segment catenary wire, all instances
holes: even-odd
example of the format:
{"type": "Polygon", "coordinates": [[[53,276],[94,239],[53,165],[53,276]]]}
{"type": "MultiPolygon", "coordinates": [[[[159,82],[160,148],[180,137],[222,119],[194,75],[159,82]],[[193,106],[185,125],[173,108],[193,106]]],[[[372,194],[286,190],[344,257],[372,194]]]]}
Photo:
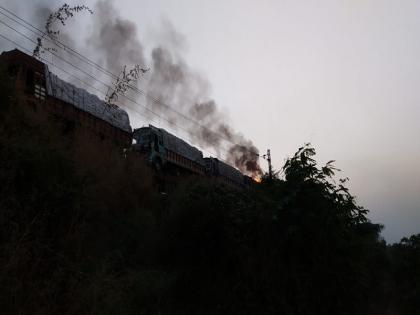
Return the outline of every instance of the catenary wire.
{"type": "MultiPolygon", "coordinates": [[[[98,79],[94,76],[81,69],[80,67],[74,65],[66,60],[62,57],[51,51],[47,51],[57,58],[62,61],[79,71],[88,76],[92,79],[100,83],[109,89],[111,88],[110,85],[109,85],[98,79]]],[[[27,36],[9,25],[3,21],[0,20],[0,23],[4,25],[29,41],[35,44],[37,44],[33,39],[27,36]]],[[[146,106],[142,104],[137,104],[145,108],[150,112],[169,122],[170,121],[155,112],[146,106]]],[[[187,130],[186,130],[182,127],[172,122],[169,123],[171,124],[187,132],[189,131],[187,130]]],[[[228,153],[228,149],[222,147],[221,149],[225,152],[228,153]]],[[[124,98],[128,98],[125,94],[121,94],[124,98]]],[[[239,145],[231,141],[228,141],[234,145],[239,145]]],[[[206,128],[206,129],[210,131],[214,134],[217,135],[217,134],[210,130],[206,128]]],[[[128,99],[133,102],[135,101],[128,99]]]]}
{"type": "MultiPolygon", "coordinates": [[[[45,58],[40,57],[41,60],[51,66],[56,68],[65,73],[74,79],[79,81],[85,85],[93,89],[102,95],[106,95],[107,94],[103,91],[81,79],[63,68],[53,64],[45,58]]],[[[150,109],[134,100],[124,95],[123,95],[126,99],[133,103],[134,103],[143,107],[154,115],[164,120],[171,125],[173,125],[177,128],[182,130],[188,134],[189,131],[181,127],[173,122],[150,110],[150,109]]],[[[10,42],[24,51],[30,53],[30,50],[21,45],[15,41],[0,33],[0,37],[10,42]]],[[[137,110],[133,108],[128,106],[129,109],[137,114],[142,117],[144,117],[142,113],[137,110]]],[[[201,149],[201,151],[211,156],[212,155],[209,151],[201,149]]],[[[231,164],[223,159],[220,158],[218,159],[227,164],[231,164]]],[[[157,121],[150,117],[146,118],[153,120],[157,124],[161,124],[157,121]]],[[[228,152],[223,148],[219,148],[226,153],[228,152]]]]}
{"type": "MultiPolygon", "coordinates": [[[[195,120],[180,112],[175,109],[171,106],[163,102],[144,91],[135,86],[128,84],[128,87],[134,91],[145,96],[147,98],[153,102],[163,106],[177,114],[183,118],[195,124],[201,128],[213,134],[219,138],[234,145],[238,145],[238,144],[205,126],[204,126],[195,120]]],[[[52,40],[47,37],[43,38],[54,44],[59,48],[70,52],[77,57],[82,61],[94,67],[98,70],[114,79],[119,77],[110,71],[102,67],[88,58],[79,53],[67,45],[63,43],[58,40],[52,40]],[[60,45],[56,44],[59,43],[60,45]]],[[[0,5],[0,9],[1,9],[12,15],[27,25],[33,28],[35,30],[31,30],[26,26],[5,14],[1,12],[0,13],[15,22],[29,30],[38,36],[45,36],[46,33],[12,12],[1,6],[0,5]],[[33,31],[36,30],[37,32],[33,31]]],[[[109,88],[110,88],[106,83],[100,82],[104,84],[109,88]]],[[[85,73],[86,75],[90,76],[89,74],[85,73]]],[[[255,155],[259,156],[258,154],[254,153],[255,155]]],[[[49,52],[53,54],[50,50],[49,52]]],[[[59,57],[56,55],[57,59],[59,57]]],[[[80,71],[85,72],[83,71],[79,69],[80,71]]],[[[67,61],[63,61],[67,63],[67,61]]]]}

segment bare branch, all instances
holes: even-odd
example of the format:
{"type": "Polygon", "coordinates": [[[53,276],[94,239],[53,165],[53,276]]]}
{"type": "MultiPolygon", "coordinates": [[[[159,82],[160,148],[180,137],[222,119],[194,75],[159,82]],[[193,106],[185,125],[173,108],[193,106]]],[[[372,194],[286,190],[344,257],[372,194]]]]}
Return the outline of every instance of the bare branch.
{"type": "Polygon", "coordinates": [[[134,65],[136,66],[127,73],[127,66],[124,66],[122,71],[120,75],[118,76],[113,84],[113,88],[108,90],[105,100],[108,104],[113,105],[118,99],[119,95],[123,95],[130,89],[132,89],[132,84],[130,83],[134,83],[139,79],[140,73],[144,74],[151,69],[143,69],[138,65],[134,65]]]}
{"type": "Polygon", "coordinates": [[[66,20],[75,16],[73,15],[82,11],[88,11],[91,15],[94,12],[88,7],[84,5],[80,5],[72,7],[65,3],[64,5],[54,12],[50,14],[46,22],[45,27],[45,31],[42,36],[37,38],[37,45],[33,52],[33,57],[40,57],[40,54],[46,51],[58,51],[54,48],[48,47],[44,48],[43,44],[43,40],[47,37],[51,41],[56,44],[57,44],[59,33],[60,35],[60,30],[56,29],[53,29],[53,27],[56,22],[60,22],[64,27],[66,24],[66,20]]]}

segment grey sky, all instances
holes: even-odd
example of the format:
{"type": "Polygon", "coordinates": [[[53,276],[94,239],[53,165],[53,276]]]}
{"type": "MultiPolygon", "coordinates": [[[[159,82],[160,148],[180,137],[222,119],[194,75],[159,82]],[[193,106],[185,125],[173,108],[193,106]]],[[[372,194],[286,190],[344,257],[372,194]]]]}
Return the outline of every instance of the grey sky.
{"type": "MultiPolygon", "coordinates": [[[[114,1],[123,16],[137,23],[140,39],[150,46],[168,39],[161,31],[163,23],[171,23],[184,38],[184,47],[177,47],[189,65],[207,77],[212,87],[212,95],[227,113],[233,126],[251,139],[261,151],[271,147],[275,167],[280,169],[284,160],[305,142],[311,142],[317,150],[319,161],[336,160],[336,166],[343,170],[341,176],[350,178],[350,190],[358,196],[359,203],[369,209],[372,220],[386,225],[384,235],[389,242],[397,241],[403,236],[420,232],[420,87],[420,1],[358,0],[326,1],[259,1],[127,0],[114,1]]],[[[85,3],[93,8],[95,1],[89,0],[85,3]]],[[[58,7],[62,2],[48,1],[58,7]]],[[[132,123],[143,123],[134,118],[132,123]]]]}

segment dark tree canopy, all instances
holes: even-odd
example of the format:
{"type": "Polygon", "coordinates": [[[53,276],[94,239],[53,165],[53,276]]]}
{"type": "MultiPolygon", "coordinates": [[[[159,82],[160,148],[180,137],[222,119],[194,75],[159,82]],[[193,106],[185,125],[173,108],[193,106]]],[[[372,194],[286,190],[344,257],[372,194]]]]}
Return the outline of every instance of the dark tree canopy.
{"type": "Polygon", "coordinates": [[[318,166],[315,159],[315,149],[309,145],[303,146],[286,162],[282,170],[284,178],[265,179],[251,190],[238,190],[201,178],[180,178],[174,191],[166,195],[159,194],[152,170],[137,160],[114,151],[104,144],[82,136],[76,130],[70,135],[60,121],[31,112],[7,84],[7,72],[0,71],[0,234],[0,308],[4,314],[410,314],[419,314],[420,252],[420,235],[411,236],[394,245],[387,245],[380,236],[382,226],[368,221],[366,209],[358,205],[346,185],[347,180],[335,180],[336,169],[331,161],[324,166],[318,166]]]}

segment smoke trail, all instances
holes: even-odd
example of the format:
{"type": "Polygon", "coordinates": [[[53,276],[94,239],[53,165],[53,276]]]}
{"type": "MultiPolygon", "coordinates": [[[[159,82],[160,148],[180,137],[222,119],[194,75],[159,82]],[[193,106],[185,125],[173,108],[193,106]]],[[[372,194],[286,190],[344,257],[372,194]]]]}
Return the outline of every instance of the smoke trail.
{"type": "Polygon", "coordinates": [[[190,67],[182,57],[179,50],[183,45],[183,38],[169,23],[165,23],[166,44],[155,47],[151,50],[150,63],[145,60],[144,47],[138,36],[135,24],[121,17],[116,9],[109,0],[101,0],[96,3],[93,32],[89,38],[89,43],[96,49],[108,68],[117,73],[125,65],[139,64],[143,66],[147,64],[151,68],[147,83],[147,92],[154,100],[148,99],[148,106],[154,110],[162,114],[171,122],[187,129],[192,139],[206,149],[210,148],[220,153],[223,147],[227,146],[227,160],[244,173],[254,175],[261,175],[261,170],[258,164],[258,151],[251,141],[246,139],[242,135],[231,128],[219,108],[215,100],[210,97],[210,83],[190,67]],[[184,118],[175,112],[168,109],[166,105],[174,107],[177,111],[188,114],[198,124],[184,118]]]}
{"type": "Polygon", "coordinates": [[[145,63],[144,56],[144,48],[138,37],[136,23],[121,18],[117,10],[109,0],[104,1],[97,1],[94,7],[93,26],[93,30],[86,43],[93,48],[96,54],[102,64],[113,73],[119,73],[122,69],[124,65],[131,66],[137,64],[143,67],[145,63]]]}
{"type": "MultiPolygon", "coordinates": [[[[231,128],[225,114],[220,109],[215,100],[210,97],[210,84],[206,79],[188,65],[181,55],[184,38],[168,23],[164,23],[166,38],[165,44],[152,48],[150,57],[146,59],[144,46],[139,37],[136,25],[132,22],[123,18],[110,0],[98,0],[93,8],[93,28],[87,39],[86,46],[92,49],[92,58],[117,75],[126,64],[129,68],[137,64],[143,67],[150,67],[151,71],[147,76],[146,86],[147,94],[153,98],[147,100],[149,108],[163,115],[171,122],[186,128],[191,138],[202,147],[206,149],[213,149],[220,154],[222,151],[227,152],[227,161],[235,166],[244,173],[255,176],[261,174],[261,170],[258,164],[258,151],[251,141],[247,139],[240,133],[231,128]],[[167,104],[180,113],[184,113],[192,119],[187,119],[167,108],[167,104]]],[[[46,8],[40,7],[39,11],[46,15],[46,8]]]]}
{"type": "MultiPolygon", "coordinates": [[[[168,48],[161,46],[153,49],[152,54],[151,76],[148,87],[148,92],[163,103],[169,104],[182,111],[188,113],[193,120],[198,122],[198,124],[180,118],[174,113],[170,113],[170,119],[176,121],[180,120],[183,126],[187,125],[190,136],[203,147],[214,149],[217,153],[227,144],[227,161],[237,167],[241,172],[255,176],[263,173],[258,163],[258,150],[250,140],[245,139],[243,135],[233,129],[229,126],[224,114],[220,111],[216,101],[210,98],[208,81],[192,70],[182,58],[171,52],[168,48]]],[[[149,106],[164,110],[161,104],[154,102],[149,102],[149,106]]],[[[171,30],[168,34],[174,34],[175,30],[171,30]]],[[[172,41],[177,39],[172,37],[172,41]]]]}

